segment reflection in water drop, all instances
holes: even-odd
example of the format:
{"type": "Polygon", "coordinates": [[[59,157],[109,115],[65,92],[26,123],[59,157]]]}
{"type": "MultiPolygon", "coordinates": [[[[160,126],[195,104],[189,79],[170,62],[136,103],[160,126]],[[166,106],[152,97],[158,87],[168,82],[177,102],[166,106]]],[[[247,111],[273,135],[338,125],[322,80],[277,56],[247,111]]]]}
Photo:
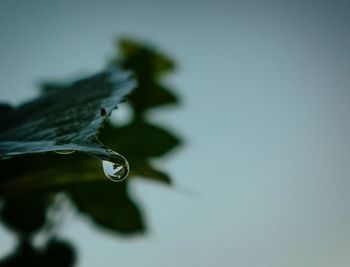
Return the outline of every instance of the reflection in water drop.
{"type": "MultiPolygon", "coordinates": [[[[129,166],[128,162],[125,157],[124,157],[118,153],[108,148],[104,148],[104,153],[99,152],[102,151],[98,149],[94,151],[93,155],[101,159],[102,161],[103,170],[107,178],[115,182],[119,182],[123,180],[128,176],[129,170],[129,166]]],[[[53,152],[65,155],[70,154],[76,152],[73,150],[58,150],[53,152]]]]}
{"type": "Polygon", "coordinates": [[[119,182],[125,179],[127,176],[129,172],[129,166],[127,161],[125,160],[123,164],[116,163],[104,160],[102,162],[103,168],[104,174],[105,172],[106,177],[115,182],[119,182]]]}
{"type": "Polygon", "coordinates": [[[53,152],[56,152],[54,153],[65,155],[74,153],[76,151],[70,150],[58,150],[53,152]]]}

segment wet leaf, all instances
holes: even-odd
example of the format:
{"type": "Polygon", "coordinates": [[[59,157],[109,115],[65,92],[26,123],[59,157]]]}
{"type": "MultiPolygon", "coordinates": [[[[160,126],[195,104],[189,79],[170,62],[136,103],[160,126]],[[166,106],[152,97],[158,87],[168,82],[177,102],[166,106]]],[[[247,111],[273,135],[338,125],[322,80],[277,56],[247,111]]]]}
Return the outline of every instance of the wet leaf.
{"type": "Polygon", "coordinates": [[[0,118],[0,158],[17,155],[62,150],[70,150],[86,152],[99,157],[109,156],[104,147],[98,140],[96,136],[99,129],[109,114],[115,109],[118,103],[124,99],[125,95],[129,94],[135,86],[135,81],[131,78],[130,74],[115,67],[112,67],[96,75],[75,82],[65,89],[49,92],[34,100],[26,103],[10,111],[8,111],[0,118]]]}

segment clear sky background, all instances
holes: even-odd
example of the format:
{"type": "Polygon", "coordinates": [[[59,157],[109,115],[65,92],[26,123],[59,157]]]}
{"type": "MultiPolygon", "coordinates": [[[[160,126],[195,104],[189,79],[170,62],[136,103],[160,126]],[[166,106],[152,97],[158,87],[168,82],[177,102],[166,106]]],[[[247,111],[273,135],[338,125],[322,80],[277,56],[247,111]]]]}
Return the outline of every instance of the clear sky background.
{"type": "MultiPolygon", "coordinates": [[[[153,43],[175,58],[178,63],[178,71],[167,81],[184,100],[180,108],[154,112],[154,120],[172,128],[184,137],[187,144],[161,162],[174,178],[176,186],[169,188],[140,180],[132,182],[132,192],[142,204],[151,230],[146,235],[128,239],[105,232],[97,232],[95,227],[83,218],[74,216],[67,220],[61,234],[79,247],[78,267],[115,266],[173,267],[177,266],[302,267],[347,267],[350,263],[350,121],[350,5],[348,1],[108,1],[8,1],[0,0],[0,55],[1,99],[15,104],[36,95],[37,84],[43,80],[68,78],[83,73],[92,73],[101,69],[114,52],[113,41],[119,36],[130,35],[153,43]]],[[[1,227],[0,232],[0,256],[10,251],[14,238],[1,227]]]]}

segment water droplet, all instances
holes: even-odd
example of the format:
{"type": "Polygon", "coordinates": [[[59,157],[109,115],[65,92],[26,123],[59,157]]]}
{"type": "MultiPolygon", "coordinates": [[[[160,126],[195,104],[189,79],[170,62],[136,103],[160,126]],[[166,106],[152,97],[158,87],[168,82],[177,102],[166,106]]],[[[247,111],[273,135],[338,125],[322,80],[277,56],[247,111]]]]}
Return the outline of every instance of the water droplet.
{"type": "Polygon", "coordinates": [[[125,179],[127,176],[129,172],[129,166],[127,161],[124,157],[124,162],[120,162],[120,160],[118,163],[105,160],[102,161],[103,168],[104,174],[105,172],[106,177],[115,182],[119,182],[125,179]]]}
{"type": "Polygon", "coordinates": [[[58,150],[53,152],[56,152],[54,153],[65,155],[74,153],[76,151],[70,150],[58,150]]]}

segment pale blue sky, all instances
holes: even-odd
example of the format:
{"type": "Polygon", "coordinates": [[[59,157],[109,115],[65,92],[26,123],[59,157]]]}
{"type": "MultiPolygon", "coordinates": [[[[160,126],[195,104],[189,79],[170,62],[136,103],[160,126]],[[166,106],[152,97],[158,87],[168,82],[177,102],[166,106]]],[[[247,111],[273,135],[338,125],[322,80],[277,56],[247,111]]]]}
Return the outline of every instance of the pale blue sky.
{"type": "MultiPolygon", "coordinates": [[[[181,107],[154,114],[155,120],[168,126],[184,136],[187,145],[161,162],[173,175],[176,185],[173,189],[136,180],[131,186],[135,196],[142,204],[151,230],[147,235],[129,239],[109,235],[105,232],[96,234],[94,227],[83,219],[75,217],[68,219],[62,232],[64,236],[79,246],[79,267],[110,266],[162,266],[317,267],[348,267],[350,260],[350,124],[349,120],[350,110],[350,5],[345,1],[100,1],[2,1],[0,3],[0,55],[1,99],[15,103],[34,96],[36,85],[44,79],[72,77],[76,74],[91,73],[101,69],[113,51],[113,38],[127,34],[152,42],[178,60],[179,69],[168,81],[184,99],[181,107]]],[[[0,256],[6,252],[11,237],[1,229],[0,256]]]]}

